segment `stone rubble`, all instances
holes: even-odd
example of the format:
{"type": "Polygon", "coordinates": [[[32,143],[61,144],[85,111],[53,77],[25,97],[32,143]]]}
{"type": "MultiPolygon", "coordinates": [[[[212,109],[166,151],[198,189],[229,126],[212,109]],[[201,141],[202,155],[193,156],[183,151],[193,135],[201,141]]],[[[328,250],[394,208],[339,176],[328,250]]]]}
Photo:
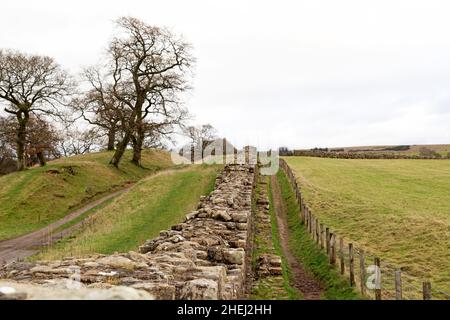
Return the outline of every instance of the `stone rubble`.
{"type": "Polygon", "coordinates": [[[247,262],[251,215],[251,208],[255,169],[253,165],[226,165],[216,179],[215,190],[209,195],[201,198],[197,210],[187,214],[184,222],[172,226],[170,230],[161,231],[159,236],[144,243],[137,252],[108,255],[95,255],[84,258],[66,258],[60,261],[53,261],[32,263],[24,262],[15,262],[0,269],[0,286],[6,292],[14,291],[14,294],[0,293],[0,299],[31,299],[51,297],[66,299],[88,297],[95,299],[114,299],[238,299],[243,297],[245,289],[247,262]],[[82,287],[76,290],[70,287],[71,281],[67,279],[79,279],[82,287]],[[60,294],[50,295],[48,289],[58,287],[60,294]]]}
{"type": "Polygon", "coordinates": [[[257,273],[258,277],[264,277],[269,276],[280,275],[282,274],[281,257],[277,255],[271,254],[269,254],[265,253],[267,254],[262,254],[258,257],[257,266],[257,273]]]}

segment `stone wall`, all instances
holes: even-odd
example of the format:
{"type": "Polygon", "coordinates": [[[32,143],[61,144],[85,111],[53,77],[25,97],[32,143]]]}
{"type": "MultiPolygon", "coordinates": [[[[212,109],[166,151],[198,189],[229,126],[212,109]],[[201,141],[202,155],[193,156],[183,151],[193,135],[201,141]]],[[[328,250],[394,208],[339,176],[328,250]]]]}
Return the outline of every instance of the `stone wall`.
{"type": "Polygon", "coordinates": [[[60,261],[40,262],[36,263],[18,262],[3,267],[0,272],[0,299],[74,298],[123,299],[236,299],[245,297],[246,277],[250,261],[248,252],[250,236],[252,194],[255,180],[255,170],[253,166],[243,165],[227,165],[217,178],[214,191],[208,196],[202,197],[196,210],[186,215],[185,221],[161,232],[157,238],[147,241],[139,248],[139,252],[132,252],[110,255],[95,255],[84,258],[67,258],[60,261]]]}

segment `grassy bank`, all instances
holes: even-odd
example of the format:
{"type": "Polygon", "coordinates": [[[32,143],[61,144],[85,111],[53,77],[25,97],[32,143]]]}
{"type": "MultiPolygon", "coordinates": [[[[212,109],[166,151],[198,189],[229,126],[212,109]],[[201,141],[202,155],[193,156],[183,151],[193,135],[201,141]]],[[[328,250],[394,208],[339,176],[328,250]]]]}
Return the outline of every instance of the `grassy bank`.
{"type": "Polygon", "coordinates": [[[354,160],[299,157],[289,157],[285,159],[296,174],[304,198],[317,217],[325,224],[360,247],[396,265],[409,275],[431,280],[434,285],[448,291],[450,287],[450,267],[449,250],[450,220],[450,167],[448,161],[418,160],[354,160]]]}
{"type": "Polygon", "coordinates": [[[62,241],[38,256],[34,259],[57,259],[67,255],[80,256],[96,253],[110,254],[116,252],[125,252],[131,250],[137,250],[138,246],[146,240],[157,236],[161,230],[165,230],[172,225],[180,222],[187,213],[195,208],[201,195],[208,194],[213,188],[218,166],[199,165],[182,169],[165,171],[142,180],[128,192],[120,196],[102,208],[98,209],[92,217],[72,237],[62,241]]]}
{"type": "Polygon", "coordinates": [[[304,268],[320,281],[324,288],[324,298],[334,300],[336,299],[341,300],[358,299],[360,298],[352,288],[348,286],[347,281],[342,278],[335,269],[329,265],[327,256],[320,249],[310,238],[305,227],[299,218],[299,208],[292,189],[288,180],[283,171],[279,170],[277,174],[277,178],[280,185],[283,200],[286,206],[287,220],[289,231],[289,245],[294,255],[301,263],[304,268]]]}
{"type": "Polygon", "coordinates": [[[154,173],[160,169],[172,166],[169,153],[155,150],[144,150],[142,156],[142,169],[130,163],[131,153],[127,151],[119,169],[108,165],[112,152],[101,152],[65,158],[49,162],[47,166],[32,168],[22,172],[16,172],[0,177],[0,240],[11,238],[39,229],[63,217],[70,212],[90,201],[100,196],[122,188],[131,182],[135,182],[143,177],[154,173]]]}

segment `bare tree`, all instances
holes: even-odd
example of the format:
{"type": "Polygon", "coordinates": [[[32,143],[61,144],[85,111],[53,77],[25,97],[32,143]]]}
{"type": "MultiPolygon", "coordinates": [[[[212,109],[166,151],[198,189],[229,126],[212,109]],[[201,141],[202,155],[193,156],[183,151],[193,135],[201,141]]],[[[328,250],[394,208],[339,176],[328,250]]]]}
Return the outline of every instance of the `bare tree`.
{"type": "MultiPolygon", "coordinates": [[[[57,155],[57,147],[60,137],[53,125],[52,125],[47,121],[32,114],[27,124],[26,139],[24,146],[24,155],[25,163],[29,166],[39,163],[43,167],[46,163],[47,159],[55,158],[57,155]]],[[[0,117],[0,140],[11,150],[17,151],[16,135],[18,124],[14,116],[10,116],[6,117],[0,117]]]]}
{"type": "Polygon", "coordinates": [[[107,150],[114,150],[116,139],[121,127],[122,114],[124,111],[124,107],[123,102],[115,98],[112,92],[110,83],[108,83],[107,76],[102,74],[100,68],[90,68],[85,70],[84,77],[88,82],[91,88],[80,97],[77,98],[71,103],[74,110],[79,112],[85,121],[92,125],[94,125],[100,129],[98,132],[99,134],[103,133],[107,138],[107,150]]]}
{"type": "MultiPolygon", "coordinates": [[[[14,159],[14,153],[10,143],[4,138],[6,138],[1,132],[3,130],[0,130],[0,171],[0,175],[2,175],[15,171],[17,167],[16,162],[14,159]]],[[[0,126],[2,125],[0,122],[0,126]]]]}
{"type": "Polygon", "coordinates": [[[199,126],[188,126],[183,128],[184,135],[188,137],[190,141],[191,148],[199,151],[198,154],[200,154],[203,159],[203,153],[208,144],[218,138],[216,129],[212,125],[208,124],[204,124],[199,126]]]}
{"type": "Polygon", "coordinates": [[[140,166],[141,152],[147,133],[156,132],[162,128],[167,129],[183,120],[187,113],[180,103],[178,94],[188,89],[187,80],[187,74],[193,62],[188,44],[165,29],[148,25],[137,19],[129,17],[122,17],[116,21],[121,31],[111,42],[108,51],[110,63],[110,72],[113,80],[112,91],[115,98],[123,103],[128,112],[123,113],[124,118],[122,124],[124,135],[117,145],[116,151],[110,163],[117,167],[130,140],[133,145],[133,163],[140,166]]]}
{"type": "Polygon", "coordinates": [[[67,130],[62,136],[59,146],[62,154],[66,157],[70,156],[83,154],[99,150],[99,140],[101,135],[96,128],[92,128],[92,129],[84,131],[74,130],[67,130]]]}
{"type": "Polygon", "coordinates": [[[188,126],[183,128],[183,131],[186,137],[187,136],[190,140],[191,144],[195,145],[202,141],[211,141],[217,138],[217,134],[216,130],[212,125],[208,124],[203,124],[205,125],[195,126],[188,126]]]}
{"type": "Polygon", "coordinates": [[[30,55],[12,51],[6,51],[0,50],[0,101],[2,100],[6,103],[5,107],[5,111],[15,117],[17,121],[16,143],[18,170],[23,170],[26,168],[25,151],[27,127],[31,114],[44,114],[61,117],[62,113],[61,106],[73,87],[73,84],[69,77],[52,58],[44,56],[30,55]]]}
{"type": "MultiPolygon", "coordinates": [[[[144,132],[143,145],[144,148],[163,148],[166,142],[173,142],[171,138],[171,134],[174,133],[174,128],[172,124],[167,122],[159,124],[160,125],[155,125],[155,123],[144,121],[142,125],[142,132],[144,132]]],[[[132,139],[132,145],[134,150],[136,142],[138,141],[133,134],[132,139]]]]}

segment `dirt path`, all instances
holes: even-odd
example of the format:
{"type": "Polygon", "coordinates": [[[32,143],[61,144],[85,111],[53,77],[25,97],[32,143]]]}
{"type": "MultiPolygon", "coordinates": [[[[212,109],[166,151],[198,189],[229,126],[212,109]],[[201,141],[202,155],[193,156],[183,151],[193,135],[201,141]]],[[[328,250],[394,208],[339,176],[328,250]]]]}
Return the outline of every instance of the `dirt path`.
{"type": "MultiPolygon", "coordinates": [[[[72,212],[61,219],[43,228],[28,234],[16,238],[0,241],[0,265],[23,259],[39,252],[42,247],[49,245],[61,239],[70,235],[76,230],[83,225],[85,219],[67,228],[56,233],[54,231],[63,225],[71,221],[90,210],[115,197],[126,192],[132,188],[135,184],[130,184],[126,188],[107,195],[92,202],[79,209],[72,212]]],[[[188,166],[180,166],[178,167],[161,170],[143,179],[156,177],[163,174],[169,174],[173,172],[188,170],[188,166]]]]}
{"type": "Polygon", "coordinates": [[[319,300],[323,291],[318,281],[305,272],[302,266],[292,253],[289,247],[289,234],[286,213],[286,209],[282,199],[280,187],[276,175],[271,175],[271,186],[274,208],[277,220],[278,229],[280,240],[280,244],[284,255],[289,265],[292,272],[294,282],[292,285],[301,292],[305,300],[319,300]]]}
{"type": "Polygon", "coordinates": [[[111,193],[76,210],[67,215],[63,218],[43,228],[28,234],[8,240],[0,241],[0,265],[23,259],[36,253],[40,250],[40,247],[46,246],[67,236],[83,224],[83,220],[74,225],[55,234],[54,231],[63,225],[71,221],[90,210],[115,197],[129,190],[133,186],[128,186],[127,188],[111,193]]]}

